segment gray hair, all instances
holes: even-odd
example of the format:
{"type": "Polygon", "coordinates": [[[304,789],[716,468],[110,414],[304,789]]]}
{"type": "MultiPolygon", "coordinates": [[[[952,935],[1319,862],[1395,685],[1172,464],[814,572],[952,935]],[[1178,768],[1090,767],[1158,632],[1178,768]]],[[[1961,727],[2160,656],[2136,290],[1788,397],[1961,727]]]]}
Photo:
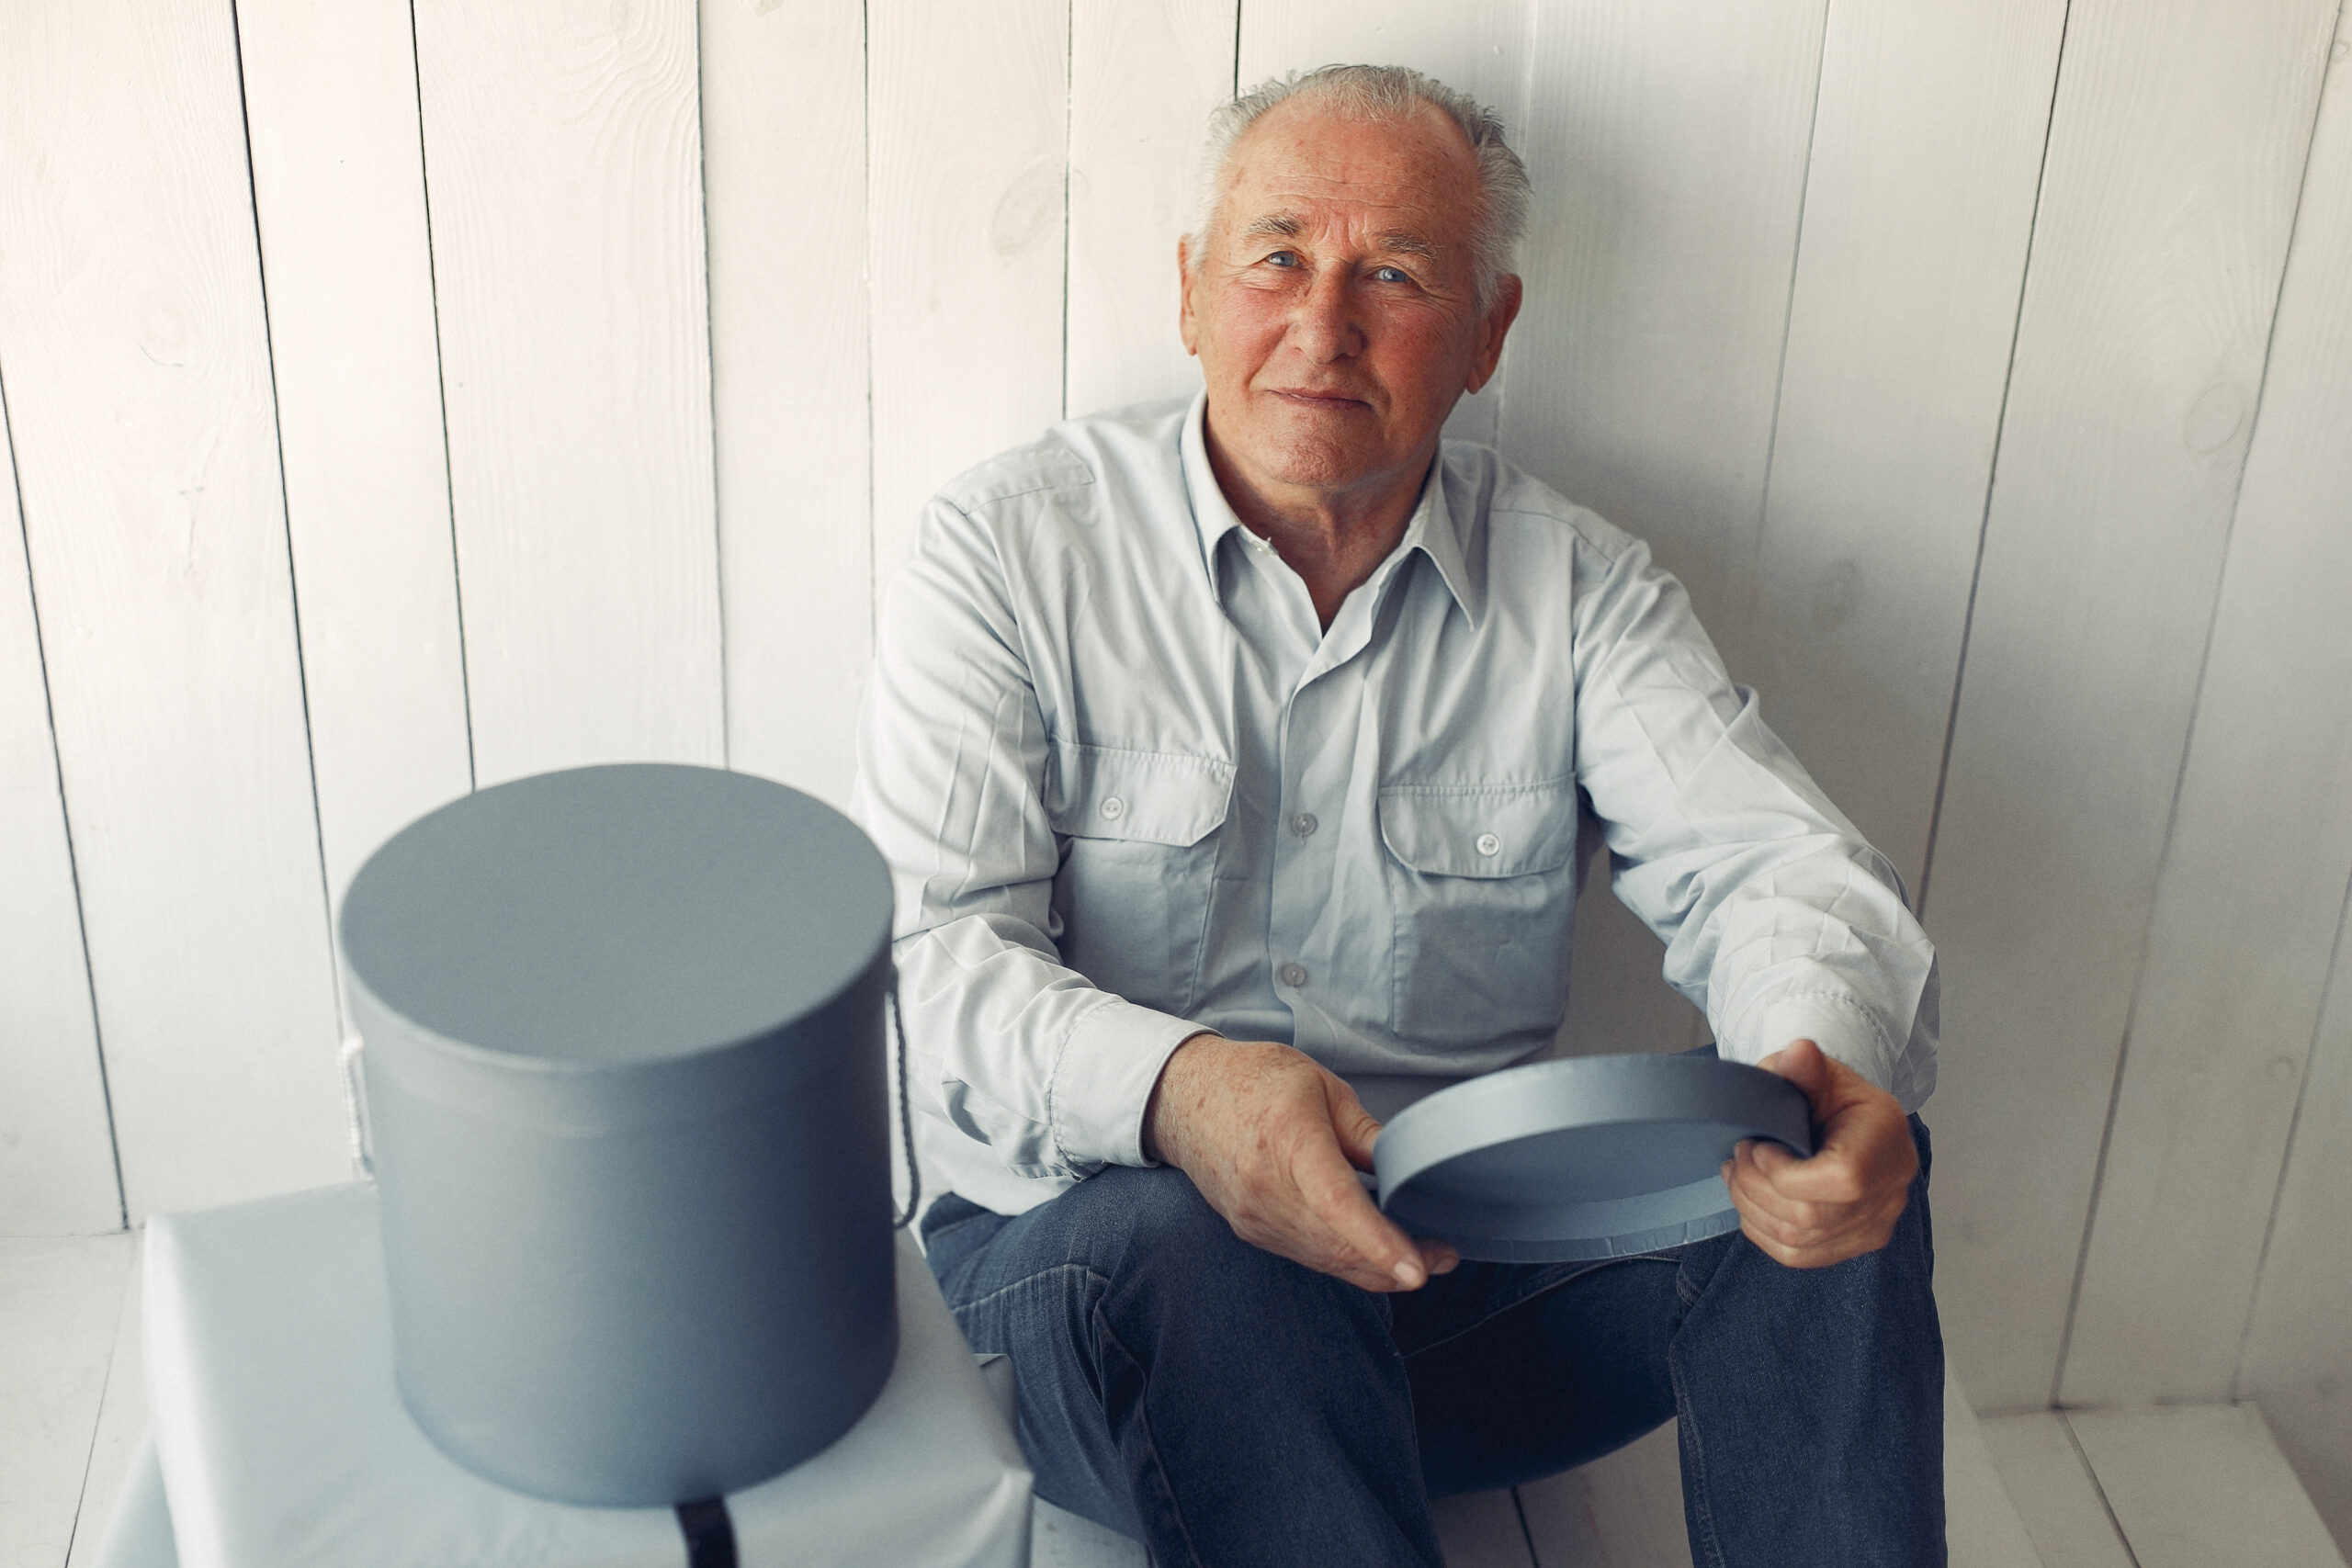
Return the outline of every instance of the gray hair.
{"type": "Polygon", "coordinates": [[[1244,134],[1271,109],[1295,96],[1307,97],[1345,113],[1383,120],[1402,118],[1425,106],[1443,114],[1463,131],[1474,152],[1479,173],[1481,212],[1471,243],[1477,305],[1481,311],[1492,306],[1497,280],[1510,269],[1513,253],[1524,229],[1532,191],[1522,161],[1506,143],[1500,118],[1476,99],[1419,72],[1403,67],[1335,64],[1270,80],[1213,111],[1200,164],[1196,213],[1189,233],[1193,268],[1201,264],[1204,247],[1229,187],[1235,150],[1244,134]]]}

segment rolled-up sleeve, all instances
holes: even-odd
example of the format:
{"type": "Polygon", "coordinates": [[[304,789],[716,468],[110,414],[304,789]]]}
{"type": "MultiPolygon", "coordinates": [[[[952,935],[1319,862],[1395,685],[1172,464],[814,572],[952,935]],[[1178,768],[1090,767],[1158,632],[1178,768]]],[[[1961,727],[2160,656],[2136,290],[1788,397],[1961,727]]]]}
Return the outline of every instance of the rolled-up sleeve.
{"type": "Polygon", "coordinates": [[[1051,893],[1061,853],[1041,800],[1047,739],[1000,556],[987,528],[952,502],[934,499],[922,520],[914,559],[895,578],[883,607],[873,673],[861,724],[854,810],[890,863],[896,896],[895,947],[915,1094],[936,1093],[924,1107],[1021,1177],[1075,1179],[1110,1164],[1143,1165],[1142,1116],[1165,1058],[1200,1025],[1125,1001],[1059,962],[1051,893]]]}
{"type": "Polygon", "coordinates": [[[1898,873],[1830,803],[1762,719],[1755,694],[1732,682],[1678,581],[1651,562],[1646,546],[1620,536],[1618,547],[1580,550],[1575,629],[1577,671],[1577,776],[1605,829],[1615,894],[1666,942],[1665,978],[1708,1015],[1723,1055],[1750,1063],[1806,1037],[1915,1109],[1932,1090],[1939,998],[1934,950],[1907,907],[1898,873]]]}

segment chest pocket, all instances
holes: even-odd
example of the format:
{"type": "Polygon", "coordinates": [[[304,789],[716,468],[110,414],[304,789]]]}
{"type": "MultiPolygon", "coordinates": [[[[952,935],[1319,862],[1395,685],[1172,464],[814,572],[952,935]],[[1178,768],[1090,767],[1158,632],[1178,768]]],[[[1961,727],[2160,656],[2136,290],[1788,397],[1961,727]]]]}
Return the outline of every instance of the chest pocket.
{"type": "Polygon", "coordinates": [[[1392,1026],[1402,1038],[1427,1045],[1477,1046],[1524,1034],[1532,1046],[1556,1028],[1565,1008],[1578,828],[1575,782],[1566,778],[1527,785],[1395,785],[1380,791],[1377,808],[1393,915],[1392,1026]]]}
{"type": "Polygon", "coordinates": [[[1063,850],[1052,896],[1062,960],[1099,987],[1141,1005],[1181,1015],[1191,1011],[1197,992],[1221,828],[1229,811],[1236,768],[1227,760],[1057,741],[1049,754],[1043,804],[1063,850]]]}

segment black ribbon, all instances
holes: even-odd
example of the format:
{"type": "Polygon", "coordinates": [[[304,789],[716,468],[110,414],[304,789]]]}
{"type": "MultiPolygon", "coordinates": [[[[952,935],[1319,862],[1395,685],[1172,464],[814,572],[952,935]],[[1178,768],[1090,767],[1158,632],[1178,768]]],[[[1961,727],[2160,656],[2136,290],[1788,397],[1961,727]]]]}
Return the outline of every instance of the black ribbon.
{"type": "Polygon", "coordinates": [[[738,1568],[737,1551],[730,1520],[723,1497],[713,1497],[677,1504],[674,1508],[687,1546],[689,1568],[738,1568]]]}

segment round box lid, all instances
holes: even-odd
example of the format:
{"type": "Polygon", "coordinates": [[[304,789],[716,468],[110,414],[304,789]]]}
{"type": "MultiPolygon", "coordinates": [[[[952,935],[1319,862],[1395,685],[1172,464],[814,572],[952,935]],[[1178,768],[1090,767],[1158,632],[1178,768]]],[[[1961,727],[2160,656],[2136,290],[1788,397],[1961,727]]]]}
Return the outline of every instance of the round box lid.
{"type": "Polygon", "coordinates": [[[614,1066],[673,1059],[774,1032],[822,1006],[861,977],[888,940],[892,901],[888,872],[876,850],[846,818],[808,795],[757,776],[678,764],[617,764],[539,774],[469,794],[413,822],[375,852],[350,885],[340,916],[345,955],[352,972],[386,1008],[435,1035],[481,1049],[576,1066],[614,1066]]]}
{"type": "Polygon", "coordinates": [[[1440,1091],[1398,1112],[1378,1137],[1374,1162],[1379,1206],[1410,1233],[1451,1240],[1464,1258],[1497,1261],[1555,1261],[1633,1256],[1725,1233],[1740,1223],[1718,1170],[1741,1138],[1768,1136],[1810,1156],[1812,1144],[1807,1101],[1794,1084],[1759,1068],[1698,1054],[1605,1055],[1548,1061],[1498,1071],[1440,1091]]]}

